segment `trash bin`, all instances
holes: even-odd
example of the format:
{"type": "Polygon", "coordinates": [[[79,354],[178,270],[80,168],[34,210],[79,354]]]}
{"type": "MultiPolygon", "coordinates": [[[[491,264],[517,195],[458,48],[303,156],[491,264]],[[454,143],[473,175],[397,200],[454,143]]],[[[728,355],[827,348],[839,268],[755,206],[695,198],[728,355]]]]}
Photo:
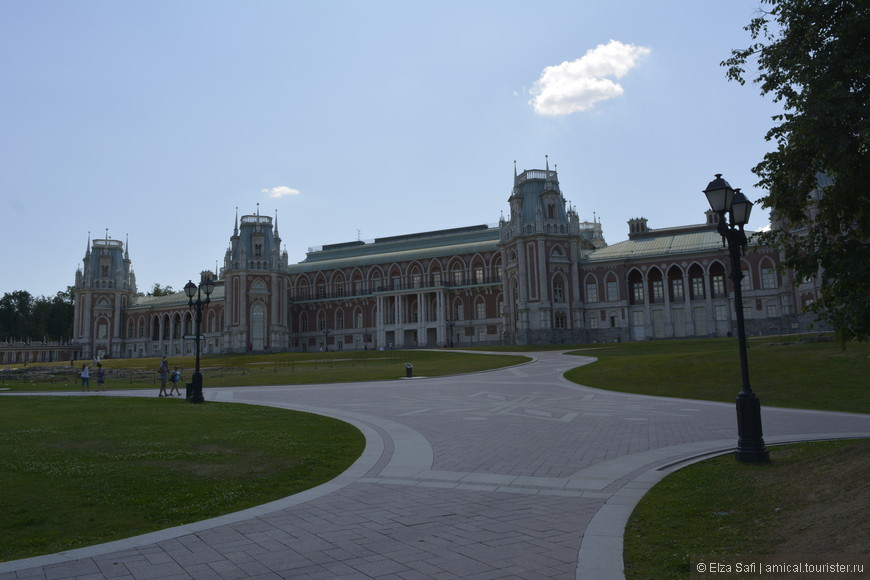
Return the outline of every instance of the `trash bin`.
{"type": "Polygon", "coordinates": [[[406,364],[405,362],[406,372],[406,378],[412,378],[413,374],[413,366],[411,363],[407,362],[406,364]]]}
{"type": "Polygon", "coordinates": [[[189,383],[185,383],[186,387],[186,400],[190,400],[192,395],[192,391],[193,383],[191,382],[187,382],[189,383]]]}

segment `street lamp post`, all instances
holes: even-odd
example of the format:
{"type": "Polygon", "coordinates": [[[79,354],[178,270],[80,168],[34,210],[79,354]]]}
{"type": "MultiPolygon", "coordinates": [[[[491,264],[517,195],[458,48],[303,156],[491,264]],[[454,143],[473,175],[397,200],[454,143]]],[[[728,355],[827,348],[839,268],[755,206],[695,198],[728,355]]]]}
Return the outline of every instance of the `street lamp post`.
{"type": "Polygon", "coordinates": [[[744,277],[741,266],[741,256],[747,244],[747,238],[743,228],[747,223],[753,205],[739,189],[734,189],[722,178],[721,174],[716,174],[716,179],[710,182],[704,192],[712,210],[719,215],[718,230],[729,251],[731,267],[731,279],[733,283],[735,309],[742,380],[742,386],[737,396],[736,405],[738,428],[738,440],[735,456],[737,461],[745,463],[769,463],[769,456],[763,438],[759,400],[750,387],[741,282],[744,277]]]}
{"type": "Polygon", "coordinates": [[[202,392],[202,375],[200,369],[200,350],[201,328],[202,313],[203,307],[210,303],[210,295],[214,289],[214,283],[211,277],[206,277],[198,286],[191,281],[185,285],[184,290],[189,299],[189,308],[195,308],[195,314],[194,318],[195,322],[194,334],[195,348],[195,369],[190,386],[189,402],[196,403],[202,403],[204,399],[202,392]],[[205,296],[204,300],[202,297],[203,293],[205,296]]]}
{"type": "Polygon", "coordinates": [[[327,352],[329,351],[328,346],[328,338],[329,334],[333,331],[329,328],[324,328],[323,331],[324,336],[324,340],[323,351],[327,352]]]}

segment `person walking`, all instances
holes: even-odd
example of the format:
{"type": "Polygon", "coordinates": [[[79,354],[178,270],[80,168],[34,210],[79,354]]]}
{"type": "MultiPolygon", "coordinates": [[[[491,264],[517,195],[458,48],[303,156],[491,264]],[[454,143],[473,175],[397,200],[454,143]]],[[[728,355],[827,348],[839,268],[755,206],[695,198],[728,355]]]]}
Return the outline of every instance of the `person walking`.
{"type": "Polygon", "coordinates": [[[180,391],[178,386],[181,379],[181,374],[177,366],[171,377],[172,387],[169,394],[171,397],[173,389],[177,395],[180,396],[180,391]]]}
{"type": "Polygon", "coordinates": [[[158,372],[159,377],[161,386],[158,397],[169,396],[166,391],[167,383],[169,376],[169,369],[168,362],[165,355],[164,355],[159,367],[158,372]]]}
{"type": "Polygon", "coordinates": [[[97,384],[97,391],[104,390],[104,379],[105,375],[101,363],[97,363],[97,372],[96,376],[97,384]]]}
{"type": "Polygon", "coordinates": [[[88,391],[90,391],[89,377],[89,365],[86,363],[84,363],[80,374],[81,382],[81,390],[84,391],[86,386],[88,391]]]}

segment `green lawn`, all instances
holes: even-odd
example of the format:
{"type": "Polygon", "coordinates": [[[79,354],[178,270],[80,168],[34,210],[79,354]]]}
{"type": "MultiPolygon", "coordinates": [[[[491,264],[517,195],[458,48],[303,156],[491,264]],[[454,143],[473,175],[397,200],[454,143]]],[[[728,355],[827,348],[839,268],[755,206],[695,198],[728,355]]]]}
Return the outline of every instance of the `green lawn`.
{"type": "Polygon", "coordinates": [[[340,474],[356,460],[364,448],[364,438],[356,428],[334,419],[273,408],[236,404],[191,405],[182,400],[99,397],[3,397],[0,401],[0,562],[105,542],[228,513],[282,498],[325,482],[340,474]]]}
{"type": "MultiPolygon", "coordinates": [[[[733,402],[741,386],[737,339],[718,339],[658,341],[601,345],[574,350],[574,354],[599,357],[595,363],[574,369],[566,374],[567,378],[577,383],[593,387],[623,392],[729,402],[733,402]]],[[[867,388],[867,376],[870,372],[870,344],[853,343],[843,349],[834,342],[783,343],[779,339],[749,340],[748,355],[751,386],[764,406],[816,409],[870,413],[870,392],[867,388]]]]}
{"type": "MultiPolygon", "coordinates": [[[[0,521],[1,561],[106,541],[226,513],[282,497],[327,480],[351,464],[363,447],[362,437],[355,429],[336,421],[281,410],[237,405],[189,405],[180,400],[88,398],[8,397],[0,405],[0,477],[4,484],[0,521]]],[[[867,474],[870,470],[870,442],[850,442],[771,447],[771,465],[744,465],[727,456],[699,463],[669,476],[649,493],[633,515],[626,533],[626,574],[629,579],[690,577],[688,563],[694,555],[738,556],[758,533],[758,550],[798,552],[826,548],[867,554],[870,540],[867,474]]],[[[559,347],[600,360],[567,373],[568,378],[585,385],[619,391],[733,402],[741,383],[736,339],[708,339],[559,347]]],[[[764,405],[870,413],[870,392],[865,385],[870,363],[870,344],[851,344],[844,350],[832,342],[787,343],[776,339],[750,340],[749,360],[752,385],[764,405]]],[[[395,379],[405,375],[404,362],[415,364],[414,376],[434,376],[484,370],[526,361],[525,357],[498,357],[443,351],[361,352],[203,358],[206,385],[282,384],[395,379]]],[[[156,359],[106,361],[110,388],[156,388],[156,359]]],[[[0,375],[0,386],[14,390],[78,390],[73,374],[46,375],[29,368],[30,376],[11,370],[0,375]]],[[[170,362],[189,370],[193,359],[175,358],[170,362]]]]}
{"type": "MultiPolygon", "coordinates": [[[[405,376],[407,361],[414,366],[413,373],[415,377],[468,373],[504,367],[528,361],[528,357],[505,355],[496,356],[481,354],[457,352],[445,349],[436,351],[422,350],[363,351],[303,353],[284,353],[268,355],[209,355],[201,358],[204,387],[297,384],[384,380],[394,380],[405,376]]],[[[79,372],[82,360],[70,368],[69,362],[0,369],[0,388],[22,392],[80,390],[79,372]]],[[[140,359],[105,359],[102,364],[107,376],[105,385],[107,389],[159,389],[157,371],[159,358],[140,359]]],[[[180,368],[185,381],[189,381],[195,366],[194,357],[169,357],[170,368],[180,368]]],[[[91,388],[96,388],[95,369],[91,368],[91,388]]]]}
{"type": "MultiPolygon", "coordinates": [[[[689,466],[665,478],[641,499],[626,527],[624,552],[627,579],[690,578],[692,562],[732,563],[779,554],[870,554],[870,441],[812,443],[770,448],[770,465],[739,464],[730,454],[689,466]]],[[[705,339],[598,345],[576,348],[571,354],[599,357],[597,362],[570,371],[566,376],[574,382],[597,388],[652,395],[734,402],[741,382],[737,339],[705,339]]],[[[870,372],[870,344],[851,343],[844,350],[834,342],[793,342],[776,339],[750,339],[748,350],[751,385],[764,406],[870,413],[870,394],[867,377],[870,372]]]]}
{"type": "MultiPolygon", "coordinates": [[[[728,564],[765,560],[776,563],[789,554],[842,556],[824,558],[822,562],[842,560],[846,564],[845,554],[868,554],[870,547],[870,482],[867,475],[870,465],[870,440],[809,443],[770,448],[772,463],[768,465],[738,464],[730,454],[687,467],[668,476],[641,499],[626,527],[624,550],[626,580],[671,579],[689,579],[696,562],[716,562],[728,564]]],[[[716,574],[724,578],[749,577],[744,575],[716,574]]]]}

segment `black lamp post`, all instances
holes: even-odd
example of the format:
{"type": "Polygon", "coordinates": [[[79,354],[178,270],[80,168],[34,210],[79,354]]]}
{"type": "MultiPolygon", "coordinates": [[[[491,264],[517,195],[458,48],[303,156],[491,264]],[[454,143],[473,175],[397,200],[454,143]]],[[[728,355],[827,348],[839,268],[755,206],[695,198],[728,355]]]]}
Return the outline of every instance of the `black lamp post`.
{"type": "Polygon", "coordinates": [[[719,215],[718,230],[723,239],[723,245],[727,242],[731,265],[731,279],[733,283],[735,302],[735,308],[742,379],[742,387],[737,396],[736,405],[738,425],[738,442],[735,454],[737,461],[747,463],[769,463],[769,456],[763,438],[759,400],[750,387],[741,282],[744,277],[741,266],[741,256],[747,244],[747,238],[743,228],[747,223],[753,205],[739,189],[734,189],[722,178],[721,174],[716,174],[716,179],[710,182],[704,192],[712,210],[719,215]]]}
{"type": "Polygon", "coordinates": [[[211,278],[207,276],[198,286],[191,281],[185,285],[184,290],[189,299],[189,308],[195,308],[195,326],[194,330],[195,352],[195,369],[190,386],[191,388],[188,400],[193,403],[200,403],[204,401],[202,390],[202,375],[200,371],[200,348],[201,330],[202,310],[205,305],[209,304],[210,300],[210,294],[213,292],[215,284],[211,278]],[[204,293],[205,298],[201,299],[204,293]]]}
{"type": "Polygon", "coordinates": [[[324,336],[324,342],[323,349],[326,353],[327,352],[329,351],[328,346],[328,338],[329,334],[333,331],[329,328],[324,328],[322,332],[323,332],[324,336]]]}

